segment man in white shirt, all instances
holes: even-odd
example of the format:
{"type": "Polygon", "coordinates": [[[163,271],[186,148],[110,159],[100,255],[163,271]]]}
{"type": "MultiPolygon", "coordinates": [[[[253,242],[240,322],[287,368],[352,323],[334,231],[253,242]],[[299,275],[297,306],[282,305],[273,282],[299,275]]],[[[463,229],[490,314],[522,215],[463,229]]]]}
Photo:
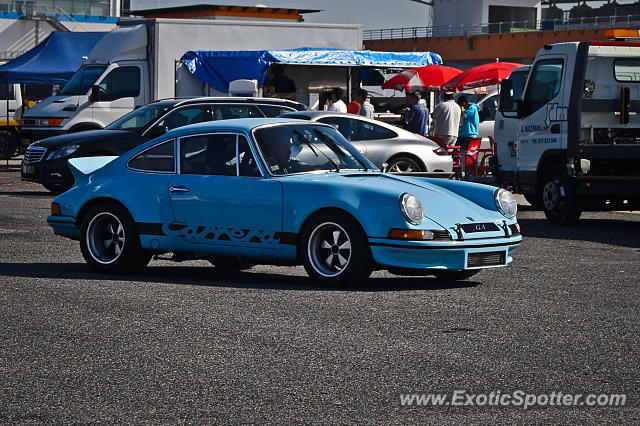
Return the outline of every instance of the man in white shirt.
{"type": "Polygon", "coordinates": [[[328,111],[336,112],[347,113],[347,107],[342,99],[344,95],[343,89],[339,87],[336,87],[332,90],[331,95],[332,104],[329,108],[328,111]]]}
{"type": "Polygon", "coordinates": [[[435,121],[434,136],[439,136],[444,138],[444,142],[447,146],[456,145],[459,131],[461,112],[459,105],[455,102],[453,94],[447,93],[442,93],[441,98],[442,102],[435,107],[431,116],[435,121]]]}

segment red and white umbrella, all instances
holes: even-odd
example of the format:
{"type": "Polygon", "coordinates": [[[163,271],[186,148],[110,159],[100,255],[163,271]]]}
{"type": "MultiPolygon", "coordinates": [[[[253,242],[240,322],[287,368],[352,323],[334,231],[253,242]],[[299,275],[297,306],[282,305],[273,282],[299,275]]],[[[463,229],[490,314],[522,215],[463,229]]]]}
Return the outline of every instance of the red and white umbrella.
{"type": "Polygon", "coordinates": [[[409,69],[402,72],[382,84],[382,89],[388,89],[414,91],[440,91],[443,84],[462,72],[461,70],[441,65],[430,65],[422,67],[409,69]]]}
{"type": "Polygon", "coordinates": [[[523,64],[506,62],[494,62],[471,68],[457,75],[443,85],[442,90],[447,92],[460,91],[486,86],[498,84],[503,80],[509,77],[513,69],[524,65],[523,64]]]}

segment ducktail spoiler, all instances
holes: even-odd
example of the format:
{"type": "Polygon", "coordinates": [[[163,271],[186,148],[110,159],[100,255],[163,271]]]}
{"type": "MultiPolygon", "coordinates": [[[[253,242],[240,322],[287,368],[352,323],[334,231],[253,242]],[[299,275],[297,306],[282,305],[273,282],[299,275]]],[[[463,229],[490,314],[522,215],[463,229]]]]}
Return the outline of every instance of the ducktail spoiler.
{"type": "Polygon", "coordinates": [[[89,157],[73,158],[68,161],[71,170],[75,180],[76,184],[82,181],[94,172],[119,157],[116,156],[97,156],[95,157],[89,157]]]}

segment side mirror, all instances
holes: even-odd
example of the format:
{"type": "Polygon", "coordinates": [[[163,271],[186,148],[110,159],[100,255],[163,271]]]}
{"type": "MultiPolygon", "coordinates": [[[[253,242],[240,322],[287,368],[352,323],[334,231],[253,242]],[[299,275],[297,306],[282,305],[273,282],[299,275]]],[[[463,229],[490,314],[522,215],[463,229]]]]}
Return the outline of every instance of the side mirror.
{"type": "Polygon", "coordinates": [[[93,85],[91,88],[91,92],[89,96],[89,101],[93,102],[97,102],[100,101],[100,87],[97,85],[93,85]]]}
{"type": "Polygon", "coordinates": [[[522,115],[519,113],[521,102],[513,98],[513,81],[509,79],[505,79],[501,84],[500,88],[499,101],[499,109],[504,117],[513,118],[517,118],[522,115]]]}

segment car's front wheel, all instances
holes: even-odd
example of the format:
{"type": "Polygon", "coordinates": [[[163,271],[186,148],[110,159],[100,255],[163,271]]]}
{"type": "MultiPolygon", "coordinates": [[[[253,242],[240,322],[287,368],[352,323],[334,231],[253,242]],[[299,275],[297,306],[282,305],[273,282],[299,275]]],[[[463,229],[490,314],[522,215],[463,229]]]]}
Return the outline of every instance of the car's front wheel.
{"type": "Polygon", "coordinates": [[[351,217],[342,212],[320,214],[311,219],[304,228],[299,248],[305,270],[312,279],[329,285],[344,286],[358,285],[368,278],[373,268],[373,263],[366,236],[358,223],[351,217]]]}
{"type": "Polygon", "coordinates": [[[152,256],[143,250],[140,245],[139,236],[134,223],[128,212],[121,205],[108,203],[101,203],[90,208],[82,220],[81,233],[81,250],[84,258],[91,268],[102,273],[116,273],[131,272],[144,268],[149,262],[152,256]]]}

